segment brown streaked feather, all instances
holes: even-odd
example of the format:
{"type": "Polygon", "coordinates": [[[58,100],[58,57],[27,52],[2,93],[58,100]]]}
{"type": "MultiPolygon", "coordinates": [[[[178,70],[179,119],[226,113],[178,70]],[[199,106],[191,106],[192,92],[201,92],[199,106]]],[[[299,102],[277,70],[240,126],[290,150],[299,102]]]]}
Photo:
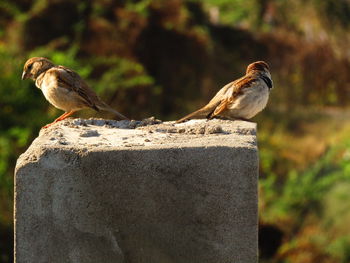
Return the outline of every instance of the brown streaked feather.
{"type": "Polygon", "coordinates": [[[233,89],[232,96],[236,97],[242,94],[244,89],[250,87],[253,82],[257,81],[257,77],[248,75],[245,76],[233,82],[231,82],[233,87],[233,89]]]}
{"type": "Polygon", "coordinates": [[[79,95],[84,101],[86,105],[87,106],[96,110],[99,111],[98,107],[96,105],[100,100],[97,96],[94,91],[92,91],[82,78],[77,73],[70,69],[63,66],[57,66],[53,72],[56,74],[58,81],[62,87],[66,88],[79,94],[79,95]]]}
{"type": "Polygon", "coordinates": [[[243,89],[250,87],[252,83],[256,81],[256,77],[247,75],[235,81],[231,82],[223,87],[207,105],[200,109],[178,120],[177,123],[179,123],[191,119],[195,119],[212,118],[218,116],[226,110],[227,110],[230,105],[235,101],[237,97],[243,94],[243,89]],[[230,88],[232,90],[231,94],[225,96],[225,94],[229,92],[230,88]]]}
{"type": "Polygon", "coordinates": [[[191,119],[201,119],[210,118],[211,115],[214,111],[217,106],[221,103],[221,99],[222,97],[227,91],[231,86],[233,82],[231,82],[218,91],[216,95],[210,100],[208,104],[196,111],[187,115],[180,119],[176,121],[176,123],[180,123],[191,119]]]}
{"type": "Polygon", "coordinates": [[[233,100],[233,99],[232,95],[231,97],[223,100],[221,102],[215,109],[213,113],[211,114],[210,118],[212,118],[218,115],[219,115],[226,110],[227,110],[229,104],[231,104],[233,100]]]}
{"type": "Polygon", "coordinates": [[[121,119],[129,119],[112,108],[101,100],[96,94],[85,82],[77,73],[70,69],[62,66],[55,67],[61,70],[56,70],[58,79],[64,86],[64,87],[73,91],[77,93],[83,99],[85,104],[89,107],[94,109],[98,111],[102,110],[111,112],[117,116],[121,119]]]}
{"type": "Polygon", "coordinates": [[[221,103],[217,106],[213,113],[210,117],[212,118],[216,116],[218,116],[229,108],[239,96],[243,94],[243,90],[252,86],[252,83],[256,81],[256,78],[251,76],[245,76],[233,82],[231,82],[232,92],[229,96],[223,99],[222,99],[221,103]]]}

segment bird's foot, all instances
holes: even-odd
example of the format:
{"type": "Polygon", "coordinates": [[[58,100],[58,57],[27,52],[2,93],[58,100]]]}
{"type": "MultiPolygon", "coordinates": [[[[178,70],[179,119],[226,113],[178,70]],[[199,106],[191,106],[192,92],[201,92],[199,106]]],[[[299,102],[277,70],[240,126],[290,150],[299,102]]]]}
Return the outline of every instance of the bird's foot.
{"type": "Polygon", "coordinates": [[[42,129],[45,129],[60,121],[64,119],[58,118],[56,120],[51,123],[48,124],[42,127],[42,129]]]}
{"type": "Polygon", "coordinates": [[[46,129],[54,124],[56,122],[51,122],[53,123],[50,123],[42,127],[41,129],[46,129]]]}
{"type": "Polygon", "coordinates": [[[65,119],[72,115],[75,111],[69,111],[71,112],[66,112],[53,121],[53,122],[42,127],[42,129],[45,129],[56,123],[65,119]]]}

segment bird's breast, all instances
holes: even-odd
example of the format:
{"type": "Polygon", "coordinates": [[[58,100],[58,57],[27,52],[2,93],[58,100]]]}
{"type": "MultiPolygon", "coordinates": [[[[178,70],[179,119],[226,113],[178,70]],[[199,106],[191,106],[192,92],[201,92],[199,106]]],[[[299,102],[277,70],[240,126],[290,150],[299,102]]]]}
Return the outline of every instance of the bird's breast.
{"type": "Polygon", "coordinates": [[[269,96],[269,88],[265,85],[261,85],[257,84],[244,90],[244,93],[240,96],[229,106],[229,110],[233,116],[233,117],[238,118],[250,119],[265,108],[267,104],[269,96]]]}
{"type": "Polygon", "coordinates": [[[52,77],[44,79],[41,84],[40,88],[43,94],[48,101],[54,106],[59,109],[66,111],[72,111],[79,110],[86,107],[81,99],[76,92],[73,91],[64,87],[60,87],[56,79],[52,77]]]}

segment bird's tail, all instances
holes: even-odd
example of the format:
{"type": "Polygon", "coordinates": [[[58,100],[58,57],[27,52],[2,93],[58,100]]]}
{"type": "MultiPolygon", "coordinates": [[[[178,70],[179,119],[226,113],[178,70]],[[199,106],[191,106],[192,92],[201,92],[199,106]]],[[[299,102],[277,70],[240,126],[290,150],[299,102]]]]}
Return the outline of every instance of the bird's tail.
{"type": "Polygon", "coordinates": [[[122,114],[112,108],[108,105],[103,102],[98,105],[96,105],[99,110],[107,111],[112,113],[116,115],[119,119],[124,120],[129,120],[129,118],[128,118],[122,114]]]}
{"type": "Polygon", "coordinates": [[[182,118],[176,121],[176,123],[180,123],[186,121],[186,120],[197,119],[204,119],[208,118],[212,111],[212,109],[210,108],[204,107],[200,109],[190,114],[189,114],[182,118]]]}

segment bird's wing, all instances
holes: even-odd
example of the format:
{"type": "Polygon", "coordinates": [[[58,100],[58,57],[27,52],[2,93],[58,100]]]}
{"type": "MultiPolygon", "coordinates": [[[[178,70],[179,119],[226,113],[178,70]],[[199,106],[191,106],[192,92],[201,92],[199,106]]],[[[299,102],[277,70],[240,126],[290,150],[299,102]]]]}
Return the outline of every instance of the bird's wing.
{"type": "Polygon", "coordinates": [[[61,86],[62,86],[78,94],[80,98],[84,101],[87,106],[94,109],[98,111],[102,110],[111,112],[115,114],[120,119],[129,119],[112,108],[100,99],[97,95],[84,81],[77,73],[70,69],[63,66],[57,66],[56,75],[61,86]]]}
{"type": "Polygon", "coordinates": [[[79,74],[70,69],[63,66],[56,66],[54,71],[56,75],[58,82],[60,86],[69,90],[77,93],[82,99],[86,104],[87,106],[92,108],[98,111],[98,109],[96,105],[100,100],[93,90],[92,91],[89,87],[79,75],[79,74]]]}
{"type": "Polygon", "coordinates": [[[223,102],[227,101],[227,95],[225,94],[231,93],[230,90],[236,90],[238,89],[236,83],[240,81],[246,77],[243,77],[235,81],[229,83],[219,90],[215,96],[209,101],[209,103],[200,109],[176,121],[178,123],[184,122],[184,121],[192,119],[197,119],[212,118],[215,111],[218,110],[218,107],[223,110],[227,102],[225,103],[223,102]]]}
{"type": "Polygon", "coordinates": [[[212,118],[219,115],[228,109],[235,101],[238,97],[244,93],[244,89],[251,87],[253,83],[257,81],[256,77],[255,77],[247,75],[243,77],[230,83],[225,86],[226,88],[225,93],[221,94],[221,98],[220,102],[210,116],[210,118],[212,118]]]}

